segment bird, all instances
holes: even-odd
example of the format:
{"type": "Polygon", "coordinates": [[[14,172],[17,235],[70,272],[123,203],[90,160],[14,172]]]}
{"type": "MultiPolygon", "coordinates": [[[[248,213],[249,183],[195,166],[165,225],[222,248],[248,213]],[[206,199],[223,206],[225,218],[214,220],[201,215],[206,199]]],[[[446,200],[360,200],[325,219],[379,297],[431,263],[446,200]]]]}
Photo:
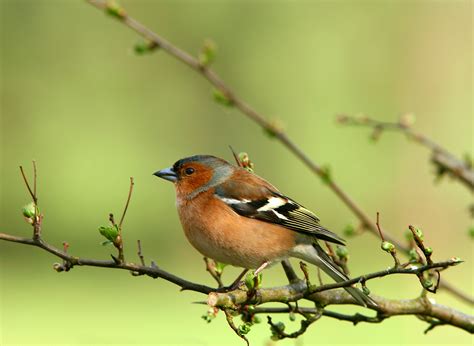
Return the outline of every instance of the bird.
{"type": "MultiPolygon", "coordinates": [[[[174,183],[176,194],[176,205],[180,221],[186,237],[193,247],[203,255],[216,261],[250,270],[255,268],[254,275],[258,274],[265,268],[292,257],[297,258],[317,266],[337,282],[349,280],[348,276],[339,268],[321,246],[318,241],[325,241],[340,245],[346,244],[343,239],[320,224],[320,219],[312,212],[294,200],[280,192],[276,187],[254,173],[212,155],[195,155],[175,161],[174,166],[156,171],[153,175],[174,183]]],[[[362,306],[377,306],[375,301],[356,287],[351,286],[343,288],[362,306]]]]}

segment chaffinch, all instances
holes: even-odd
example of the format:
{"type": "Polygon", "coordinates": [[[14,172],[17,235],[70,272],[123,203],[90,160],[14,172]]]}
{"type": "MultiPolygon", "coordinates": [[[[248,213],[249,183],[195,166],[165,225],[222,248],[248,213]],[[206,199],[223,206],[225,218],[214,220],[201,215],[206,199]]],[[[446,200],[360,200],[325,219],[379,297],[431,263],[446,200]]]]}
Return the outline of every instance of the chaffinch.
{"type": "MultiPolygon", "coordinates": [[[[154,175],[174,183],[176,190],[176,203],[179,217],[187,239],[201,254],[220,262],[249,269],[256,269],[256,274],[269,265],[277,263],[286,258],[295,257],[316,265],[338,283],[349,279],[318,244],[318,239],[342,245],[344,240],[319,224],[319,217],[295,201],[279,192],[273,185],[256,175],[240,167],[234,166],[222,159],[208,155],[196,155],[179,160],[172,167],[155,172],[154,175]]],[[[358,303],[364,306],[377,304],[356,287],[345,287],[346,291],[351,294],[358,303]]]]}

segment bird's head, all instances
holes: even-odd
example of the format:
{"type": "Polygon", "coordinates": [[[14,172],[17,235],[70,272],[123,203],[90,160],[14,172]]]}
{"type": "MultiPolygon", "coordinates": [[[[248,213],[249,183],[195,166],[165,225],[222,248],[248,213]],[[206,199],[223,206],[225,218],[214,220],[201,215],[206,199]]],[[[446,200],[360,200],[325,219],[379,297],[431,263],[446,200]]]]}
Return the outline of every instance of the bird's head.
{"type": "Polygon", "coordinates": [[[174,183],[178,192],[186,196],[190,199],[212,187],[221,183],[231,176],[235,167],[226,161],[211,155],[197,155],[181,159],[175,162],[173,166],[153,173],[156,176],[174,183]]]}

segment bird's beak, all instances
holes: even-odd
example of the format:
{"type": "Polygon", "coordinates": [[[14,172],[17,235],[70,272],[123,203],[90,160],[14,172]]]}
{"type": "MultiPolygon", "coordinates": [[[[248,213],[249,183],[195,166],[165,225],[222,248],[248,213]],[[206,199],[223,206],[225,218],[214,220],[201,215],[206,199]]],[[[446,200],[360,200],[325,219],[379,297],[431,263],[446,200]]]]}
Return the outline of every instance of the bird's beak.
{"type": "Polygon", "coordinates": [[[171,167],[169,168],[163,169],[158,171],[152,174],[154,175],[161,178],[172,182],[176,182],[177,180],[177,175],[173,170],[171,167]]]}

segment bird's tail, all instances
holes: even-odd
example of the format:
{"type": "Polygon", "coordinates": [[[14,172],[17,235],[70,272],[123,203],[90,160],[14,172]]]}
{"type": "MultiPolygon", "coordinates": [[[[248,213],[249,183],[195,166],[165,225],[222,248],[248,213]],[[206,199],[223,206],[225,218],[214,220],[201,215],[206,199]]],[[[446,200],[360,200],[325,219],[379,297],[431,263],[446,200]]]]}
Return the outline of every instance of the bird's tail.
{"type": "MultiPolygon", "coordinates": [[[[318,243],[314,243],[311,250],[309,252],[309,245],[303,256],[297,256],[319,267],[328,275],[337,282],[341,282],[349,280],[349,277],[344,273],[335,265],[333,261],[320,246],[318,243]]],[[[376,302],[357,288],[353,287],[343,287],[357,302],[363,306],[367,307],[368,306],[377,307],[376,302]]]]}

